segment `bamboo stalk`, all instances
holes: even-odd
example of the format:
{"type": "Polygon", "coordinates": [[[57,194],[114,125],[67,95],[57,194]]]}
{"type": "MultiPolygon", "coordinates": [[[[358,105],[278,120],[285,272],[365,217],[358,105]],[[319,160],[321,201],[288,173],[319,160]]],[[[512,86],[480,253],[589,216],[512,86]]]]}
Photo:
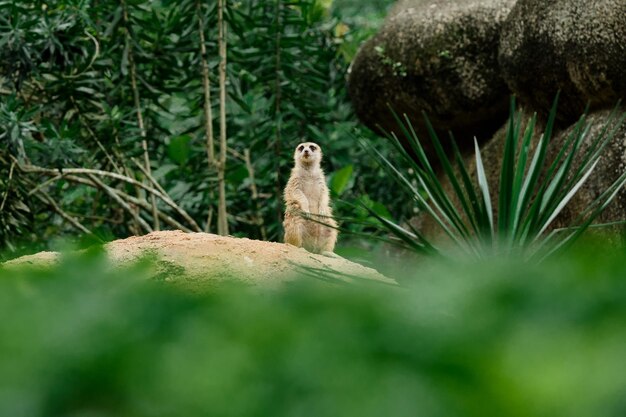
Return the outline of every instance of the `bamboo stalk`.
{"type": "Polygon", "coordinates": [[[226,26],[223,14],[227,0],[218,0],[218,24],[219,30],[218,37],[220,61],[219,66],[220,107],[220,154],[218,167],[218,188],[219,192],[218,213],[218,235],[228,235],[228,226],[225,187],[226,154],[227,148],[226,123],[226,61],[227,57],[226,44],[226,26]]]}

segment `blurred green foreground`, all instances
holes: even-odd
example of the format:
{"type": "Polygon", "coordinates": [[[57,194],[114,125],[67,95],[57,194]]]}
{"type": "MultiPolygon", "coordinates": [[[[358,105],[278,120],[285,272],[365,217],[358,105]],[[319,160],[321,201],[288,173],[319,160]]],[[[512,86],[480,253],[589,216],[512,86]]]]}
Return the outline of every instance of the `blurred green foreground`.
{"type": "Polygon", "coordinates": [[[497,261],[449,266],[433,265],[402,272],[404,287],[323,284],[310,277],[278,292],[263,292],[233,285],[208,294],[193,294],[165,283],[146,278],[150,267],[142,266],[123,272],[113,272],[99,256],[68,260],[61,266],[50,272],[0,271],[0,416],[23,417],[188,416],[500,416],[626,416],[626,254],[590,245],[551,263],[533,267],[497,261]]]}

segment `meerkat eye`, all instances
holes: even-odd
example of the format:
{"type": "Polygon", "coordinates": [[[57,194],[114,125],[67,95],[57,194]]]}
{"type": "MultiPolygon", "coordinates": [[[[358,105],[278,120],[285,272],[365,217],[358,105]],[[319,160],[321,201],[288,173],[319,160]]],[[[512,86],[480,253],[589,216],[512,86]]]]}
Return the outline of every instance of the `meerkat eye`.
{"type": "Polygon", "coordinates": [[[311,145],[310,148],[310,149],[312,152],[316,150],[317,149],[316,146],[311,145]]]}
{"type": "Polygon", "coordinates": [[[304,148],[304,146],[302,145],[298,147],[298,151],[302,152],[304,148]]]}

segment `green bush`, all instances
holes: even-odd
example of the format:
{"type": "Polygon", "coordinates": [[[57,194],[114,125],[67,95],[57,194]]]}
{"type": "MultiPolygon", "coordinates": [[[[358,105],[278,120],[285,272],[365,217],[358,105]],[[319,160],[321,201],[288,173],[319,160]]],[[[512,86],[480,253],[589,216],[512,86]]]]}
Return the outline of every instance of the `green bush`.
{"type": "MultiPolygon", "coordinates": [[[[89,234],[103,240],[148,232],[155,225],[150,196],[135,183],[119,179],[119,175],[157,187],[144,177],[144,134],[153,177],[171,201],[157,198],[160,227],[215,231],[218,193],[217,172],[207,163],[200,26],[205,36],[215,137],[219,137],[217,21],[215,4],[194,0],[76,2],[71,0],[0,2],[0,172],[6,172],[17,161],[11,183],[0,182],[0,198],[8,196],[4,211],[0,209],[0,248],[17,248],[19,239],[50,247],[53,237],[89,234]],[[71,169],[96,169],[96,181],[88,174],[71,169]],[[140,125],[137,110],[141,111],[144,130],[140,125]]],[[[334,197],[349,199],[362,195],[365,200],[392,207],[395,214],[403,214],[402,196],[384,189],[385,179],[349,134],[359,127],[348,101],[345,85],[346,72],[355,47],[380,21],[388,0],[360,6],[346,0],[333,3],[313,0],[275,1],[227,2],[228,39],[226,125],[228,144],[226,171],[226,199],[231,235],[270,240],[281,240],[282,189],[291,169],[293,149],[301,140],[317,141],[326,152],[324,167],[332,180],[335,172],[344,177],[334,197]]],[[[379,146],[386,153],[393,149],[382,139],[379,146]]],[[[349,212],[339,205],[336,212],[344,216],[349,212]]]]}
{"type": "Polygon", "coordinates": [[[312,278],[301,278],[298,283],[270,293],[232,285],[208,294],[190,294],[160,282],[147,281],[147,271],[141,267],[122,272],[109,269],[101,259],[70,259],[50,272],[0,271],[0,415],[37,417],[74,416],[447,416],[621,416],[625,414],[623,352],[626,341],[626,264],[624,254],[593,244],[540,267],[492,260],[483,263],[425,264],[401,275],[408,283],[405,288],[324,284],[312,278]]]}

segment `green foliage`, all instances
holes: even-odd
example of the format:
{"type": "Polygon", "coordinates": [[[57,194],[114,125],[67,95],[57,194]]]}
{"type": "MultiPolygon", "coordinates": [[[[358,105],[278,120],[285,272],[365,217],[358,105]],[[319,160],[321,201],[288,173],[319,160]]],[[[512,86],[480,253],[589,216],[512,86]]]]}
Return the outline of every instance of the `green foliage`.
{"type": "Polygon", "coordinates": [[[32,222],[32,213],[30,209],[24,202],[27,198],[27,190],[26,185],[17,178],[15,165],[8,162],[6,152],[0,151],[0,236],[5,236],[3,244],[10,250],[15,250],[18,237],[25,235],[29,232],[29,227],[32,222]]]}
{"type": "MultiPolygon", "coordinates": [[[[584,114],[552,162],[547,156],[557,111],[558,96],[551,111],[541,138],[535,146],[532,142],[536,120],[535,114],[522,133],[522,111],[516,112],[515,99],[511,98],[511,110],[503,152],[497,199],[497,213],[492,206],[492,198],[478,143],[475,143],[476,182],[471,176],[464,160],[452,138],[456,171],[425,113],[424,118],[437,159],[436,164],[441,167],[446,179],[452,186],[448,192],[434,168],[436,161],[430,161],[407,117],[404,122],[396,115],[397,121],[418,161],[413,159],[394,134],[390,136],[398,150],[411,165],[413,177],[406,176],[372,146],[368,145],[381,161],[386,170],[398,183],[425,214],[430,216],[454,245],[467,254],[480,257],[495,253],[503,255],[520,255],[526,258],[543,258],[570,245],[579,237],[609,204],[626,183],[626,172],[622,175],[591,203],[568,228],[548,234],[550,225],[593,172],[606,146],[612,139],[626,117],[616,109],[598,136],[594,138],[587,138],[590,129],[584,114]],[[585,140],[590,146],[582,147],[585,140]]],[[[383,226],[406,246],[420,253],[440,253],[434,242],[415,229],[408,230],[370,210],[383,226]]]]}
{"type": "Polygon", "coordinates": [[[258,296],[259,292],[236,286],[217,289],[212,294],[190,294],[162,282],[147,282],[148,266],[124,271],[112,270],[101,259],[69,259],[50,272],[0,271],[0,361],[0,415],[39,417],[78,415],[121,416],[293,416],[475,416],[485,417],[566,415],[571,417],[622,416],[626,411],[623,394],[626,378],[622,365],[626,335],[626,265],[624,254],[595,244],[541,267],[493,260],[475,264],[423,265],[409,273],[405,263],[401,276],[413,283],[404,288],[330,285],[302,277],[300,284],[258,296]]]}
{"type": "Polygon", "coordinates": [[[331,192],[337,195],[341,195],[345,191],[348,186],[353,174],[354,167],[353,165],[349,165],[333,173],[333,175],[330,181],[330,188],[331,192]]]}
{"type": "Polygon", "coordinates": [[[192,138],[188,135],[183,135],[176,137],[172,138],[169,144],[168,149],[168,156],[178,164],[183,165],[188,161],[189,157],[191,151],[190,144],[192,138]]]}
{"type": "Polygon", "coordinates": [[[342,35],[343,41],[339,47],[340,52],[349,62],[353,59],[362,43],[374,35],[387,14],[388,10],[396,0],[372,0],[368,1],[356,0],[334,0],[332,6],[332,12],[333,16],[341,20],[341,24],[337,25],[335,29],[336,33],[342,35]]]}
{"type": "Polygon", "coordinates": [[[378,57],[385,66],[389,67],[394,76],[399,77],[406,77],[407,73],[406,69],[401,62],[394,61],[390,57],[386,55],[384,46],[379,45],[374,48],[376,52],[378,57]]]}
{"type": "MultiPolygon", "coordinates": [[[[24,224],[20,237],[44,243],[53,236],[76,235],[77,229],[50,206],[52,202],[91,232],[112,238],[147,232],[141,223],[154,224],[149,195],[131,182],[98,177],[130,206],[125,209],[103,186],[97,185],[85,174],[57,176],[69,168],[87,168],[122,175],[141,182],[146,181],[143,171],[142,129],[137,118],[141,112],[153,176],[163,190],[202,229],[215,232],[217,173],[207,162],[199,29],[200,18],[204,27],[211,88],[214,132],[218,132],[217,33],[215,4],[198,1],[54,1],[24,0],[0,3],[0,144],[8,150],[2,169],[8,171],[13,156],[23,166],[36,165],[49,171],[15,170],[13,181],[36,191],[31,195],[8,193],[8,199],[19,198],[4,207],[26,206],[33,216],[18,219],[3,211],[7,222],[24,224]],[[37,234],[22,234],[27,230],[39,230],[37,234]],[[136,90],[132,81],[133,70],[136,76],[136,90]]],[[[394,213],[402,216],[401,195],[380,190],[384,178],[350,135],[359,128],[346,97],[345,78],[350,56],[344,48],[371,32],[374,22],[361,31],[364,16],[382,18],[387,1],[362,7],[346,1],[327,2],[310,0],[276,1],[249,0],[229,3],[225,15],[228,24],[227,111],[228,155],[226,173],[226,189],[230,228],[233,235],[276,240],[281,239],[282,188],[289,174],[294,146],[302,140],[317,141],[326,152],[325,168],[331,178],[345,179],[345,171],[334,177],[334,171],[353,165],[352,179],[340,189],[342,198],[349,199],[362,194],[378,203],[397,208],[394,213]],[[249,151],[250,163],[243,157],[249,151]]],[[[193,224],[163,199],[157,199],[157,210],[194,231],[193,224]]],[[[0,247],[6,247],[17,229],[0,232],[0,247]]],[[[393,149],[381,140],[379,149],[386,154],[393,149]]],[[[346,216],[345,205],[338,204],[337,213],[346,216]]],[[[161,227],[177,227],[161,222],[161,227]]],[[[347,226],[361,231],[362,226],[347,226]]]]}

